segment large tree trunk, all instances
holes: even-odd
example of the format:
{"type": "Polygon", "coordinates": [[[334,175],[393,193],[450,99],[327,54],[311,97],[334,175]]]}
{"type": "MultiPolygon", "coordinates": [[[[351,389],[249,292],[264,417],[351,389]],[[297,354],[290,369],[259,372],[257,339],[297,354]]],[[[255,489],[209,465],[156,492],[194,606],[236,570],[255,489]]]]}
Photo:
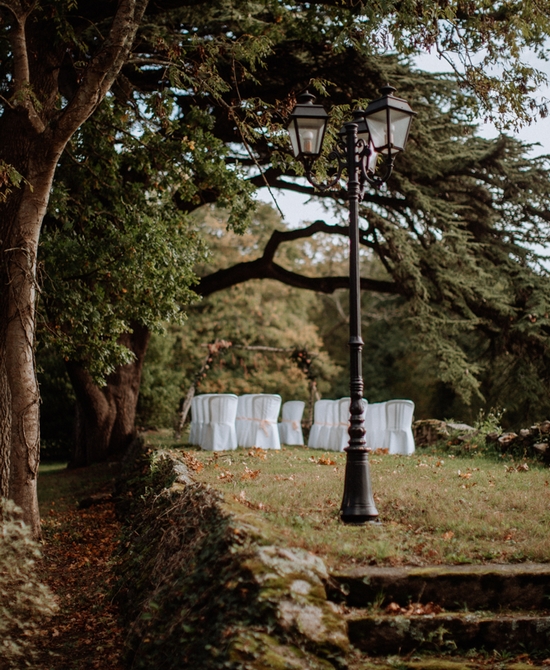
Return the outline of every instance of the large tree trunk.
{"type": "Polygon", "coordinates": [[[20,169],[24,166],[28,184],[12,200],[8,200],[2,209],[4,214],[1,248],[0,280],[3,286],[0,308],[0,351],[3,369],[0,382],[6,383],[6,388],[0,391],[1,414],[11,429],[9,464],[9,496],[22,510],[22,518],[31,528],[35,537],[40,537],[40,521],[37,497],[37,481],[40,445],[39,422],[39,391],[35,368],[34,354],[36,277],[36,261],[41,224],[46,210],[56,164],[64,145],[59,142],[53,142],[46,132],[39,136],[24,110],[11,110],[4,113],[2,129],[5,155],[20,169]],[[5,131],[26,125],[26,142],[16,142],[5,131]],[[28,158],[33,152],[38,158],[28,158]]]}
{"type": "Polygon", "coordinates": [[[151,333],[145,326],[133,324],[133,332],[122,335],[120,342],[134,353],[135,359],[132,363],[118,367],[116,372],[109,376],[105,386],[99,387],[84,367],[78,363],[68,361],[67,366],[70,379],[74,389],[77,401],[75,436],[75,445],[70,465],[75,468],[106,460],[120,458],[136,434],[135,417],[144,360],[151,333]]]}
{"type": "Polygon", "coordinates": [[[11,402],[10,498],[22,509],[24,521],[32,527],[35,536],[39,536],[40,520],[36,493],[40,446],[39,421],[39,389],[35,370],[34,349],[36,281],[36,260],[41,223],[45,213],[55,167],[60,152],[56,152],[44,167],[29,171],[29,180],[33,185],[32,191],[26,186],[12,235],[8,238],[9,246],[5,251],[8,284],[7,323],[5,332],[6,370],[11,402]]]}

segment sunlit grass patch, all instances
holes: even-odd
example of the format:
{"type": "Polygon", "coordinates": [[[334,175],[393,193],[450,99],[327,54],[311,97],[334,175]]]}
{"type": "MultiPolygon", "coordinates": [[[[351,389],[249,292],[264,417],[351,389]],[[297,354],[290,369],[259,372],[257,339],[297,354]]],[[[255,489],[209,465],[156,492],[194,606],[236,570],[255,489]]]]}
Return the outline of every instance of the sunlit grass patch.
{"type": "Polygon", "coordinates": [[[188,460],[198,479],[221,490],[228,501],[241,504],[262,516],[274,537],[323,555],[332,565],[355,564],[409,564],[550,561],[550,545],[547,530],[550,519],[550,472],[542,466],[472,457],[456,457],[418,451],[411,458],[374,453],[370,459],[372,486],[382,525],[357,527],[343,525],[338,518],[343,489],[345,454],[293,447],[275,451],[248,449],[216,453],[186,449],[188,460]]]}

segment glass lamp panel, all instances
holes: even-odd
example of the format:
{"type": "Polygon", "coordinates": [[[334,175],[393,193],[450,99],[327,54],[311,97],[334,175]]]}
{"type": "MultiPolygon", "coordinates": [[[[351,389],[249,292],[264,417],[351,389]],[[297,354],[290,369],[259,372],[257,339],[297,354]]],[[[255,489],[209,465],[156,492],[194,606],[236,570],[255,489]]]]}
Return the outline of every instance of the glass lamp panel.
{"type": "Polygon", "coordinates": [[[293,151],[294,157],[298,158],[300,154],[300,147],[296,125],[296,119],[292,119],[288,127],[288,131],[290,136],[292,149],[293,151]]]}
{"type": "Polygon", "coordinates": [[[403,111],[394,109],[390,109],[390,130],[392,149],[392,153],[403,151],[407,142],[410,127],[412,119],[410,113],[403,111]]]}
{"type": "Polygon", "coordinates": [[[324,118],[297,118],[299,142],[302,154],[307,155],[318,156],[321,152],[322,143],[324,132],[326,122],[324,118]]]}
{"type": "Polygon", "coordinates": [[[388,132],[387,109],[380,109],[382,110],[369,115],[366,119],[372,142],[376,151],[381,152],[388,146],[388,132]]]}
{"type": "Polygon", "coordinates": [[[373,143],[376,149],[380,153],[390,153],[392,155],[404,150],[407,140],[412,117],[408,112],[390,108],[386,108],[371,115],[367,119],[373,143]]]}
{"type": "Polygon", "coordinates": [[[373,173],[376,171],[378,155],[371,141],[370,146],[370,154],[368,160],[367,167],[368,171],[373,173]]]}
{"type": "Polygon", "coordinates": [[[368,127],[364,119],[357,122],[358,126],[357,131],[357,136],[358,140],[363,140],[366,146],[368,145],[370,140],[370,135],[368,127]]]}

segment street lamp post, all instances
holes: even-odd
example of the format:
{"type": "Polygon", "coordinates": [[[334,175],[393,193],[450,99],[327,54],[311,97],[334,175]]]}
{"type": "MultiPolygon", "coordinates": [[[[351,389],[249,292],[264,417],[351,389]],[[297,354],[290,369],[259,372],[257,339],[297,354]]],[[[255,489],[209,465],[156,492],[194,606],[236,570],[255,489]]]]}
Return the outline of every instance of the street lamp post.
{"type": "Polygon", "coordinates": [[[322,191],[333,187],[340,181],[344,167],[347,171],[347,193],[349,216],[350,253],[349,257],[350,275],[350,411],[349,444],[345,450],[347,455],[343,498],[340,513],[342,521],[346,523],[359,524],[376,521],[378,514],[374,501],[370,479],[364,421],[362,359],[359,246],[359,205],[367,185],[377,188],[388,180],[392,172],[395,155],[405,148],[412,118],[415,113],[406,101],[393,95],[395,89],[388,85],[381,89],[382,97],[370,103],[366,110],[354,110],[352,120],[344,124],[337,147],[329,154],[329,160],[335,160],[338,166],[336,175],[327,183],[319,184],[312,173],[313,164],[321,153],[328,117],[322,105],[314,104],[315,97],[307,91],[299,96],[288,126],[294,156],[303,163],[307,180],[316,188],[322,191]]]}

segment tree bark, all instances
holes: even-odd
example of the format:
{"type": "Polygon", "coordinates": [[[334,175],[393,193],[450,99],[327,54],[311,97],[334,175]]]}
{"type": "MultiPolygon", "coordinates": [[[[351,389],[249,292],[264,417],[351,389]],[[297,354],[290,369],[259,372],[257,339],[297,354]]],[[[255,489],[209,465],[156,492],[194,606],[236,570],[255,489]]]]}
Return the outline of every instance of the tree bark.
{"type": "Polygon", "coordinates": [[[108,378],[105,386],[99,387],[81,364],[70,361],[66,363],[68,372],[77,399],[77,409],[75,425],[75,445],[70,467],[80,467],[107,460],[119,458],[124,452],[136,434],[135,417],[144,359],[151,333],[145,326],[133,324],[133,332],[122,335],[120,342],[130,349],[136,357],[132,363],[121,366],[108,378]]]}
{"type": "Polygon", "coordinates": [[[29,161],[28,179],[33,188],[25,187],[11,235],[7,239],[8,244],[4,246],[6,276],[8,288],[4,314],[6,321],[4,341],[6,354],[5,366],[11,401],[11,443],[9,497],[22,509],[24,522],[31,526],[35,537],[40,537],[40,521],[37,496],[37,481],[40,449],[39,408],[40,397],[35,368],[34,353],[36,284],[36,260],[41,225],[46,209],[56,164],[61,152],[54,147],[44,161],[29,161]]]}
{"type": "Polygon", "coordinates": [[[4,357],[0,357],[0,498],[8,498],[9,492],[10,459],[11,441],[11,402],[4,357]]]}

